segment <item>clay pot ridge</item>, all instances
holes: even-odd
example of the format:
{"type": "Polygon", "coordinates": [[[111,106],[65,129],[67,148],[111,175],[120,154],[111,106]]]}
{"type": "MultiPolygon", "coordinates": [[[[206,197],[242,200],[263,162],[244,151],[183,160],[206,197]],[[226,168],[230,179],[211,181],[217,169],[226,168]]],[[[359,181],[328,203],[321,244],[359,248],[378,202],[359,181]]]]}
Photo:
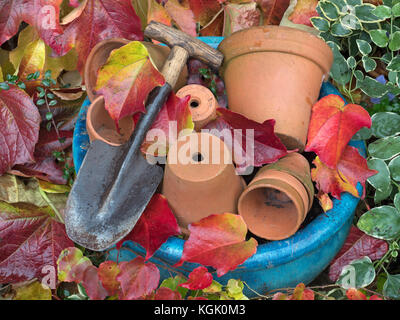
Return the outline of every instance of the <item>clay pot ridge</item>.
{"type": "Polygon", "coordinates": [[[309,123],[311,116],[312,105],[318,100],[320,88],[323,81],[329,73],[333,60],[333,53],[329,46],[322,40],[307,32],[287,27],[269,26],[262,26],[245,29],[234,33],[229,37],[223,40],[219,46],[219,50],[224,54],[225,60],[220,72],[225,82],[229,108],[233,111],[241,114],[252,120],[262,123],[268,119],[276,119],[275,132],[289,150],[297,149],[302,153],[306,143],[309,123]]]}

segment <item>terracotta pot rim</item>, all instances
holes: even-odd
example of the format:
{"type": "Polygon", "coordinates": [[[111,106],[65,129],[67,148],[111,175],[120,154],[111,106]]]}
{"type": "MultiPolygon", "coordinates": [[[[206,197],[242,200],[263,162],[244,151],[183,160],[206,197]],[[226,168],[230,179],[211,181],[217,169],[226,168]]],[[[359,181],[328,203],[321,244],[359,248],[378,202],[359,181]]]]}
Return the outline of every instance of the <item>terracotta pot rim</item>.
{"type": "Polygon", "coordinates": [[[296,207],[297,215],[297,219],[295,224],[293,228],[288,232],[279,237],[272,237],[264,235],[258,234],[250,229],[251,227],[248,226],[249,230],[256,235],[269,240],[282,240],[288,238],[297,232],[299,228],[304,220],[306,216],[306,209],[303,202],[301,197],[295,189],[289,184],[283,181],[270,178],[265,179],[261,179],[251,184],[244,190],[239,199],[238,204],[238,213],[244,220],[247,223],[245,218],[241,212],[241,208],[243,204],[243,199],[251,192],[257,189],[264,188],[273,188],[285,193],[291,200],[296,207]],[[286,191],[290,190],[290,192],[286,191]]]}
{"type": "Polygon", "coordinates": [[[224,39],[220,44],[218,48],[224,55],[225,59],[222,67],[219,72],[223,76],[227,66],[231,60],[243,55],[260,52],[279,52],[284,54],[299,55],[314,62],[322,69],[324,74],[328,76],[333,60],[333,53],[331,49],[323,40],[308,32],[290,27],[267,25],[269,26],[262,26],[254,27],[237,31],[230,36],[224,39]],[[268,38],[265,37],[266,32],[268,32],[268,38]]]}
{"type": "Polygon", "coordinates": [[[84,71],[84,79],[88,96],[90,100],[90,101],[94,101],[99,96],[95,94],[95,90],[89,85],[89,87],[86,80],[90,77],[91,61],[92,61],[94,56],[97,55],[98,51],[102,50],[104,45],[109,43],[113,43],[125,45],[131,42],[130,40],[123,38],[110,38],[112,39],[107,39],[100,42],[96,44],[94,48],[90,51],[89,55],[86,60],[84,71]]]}

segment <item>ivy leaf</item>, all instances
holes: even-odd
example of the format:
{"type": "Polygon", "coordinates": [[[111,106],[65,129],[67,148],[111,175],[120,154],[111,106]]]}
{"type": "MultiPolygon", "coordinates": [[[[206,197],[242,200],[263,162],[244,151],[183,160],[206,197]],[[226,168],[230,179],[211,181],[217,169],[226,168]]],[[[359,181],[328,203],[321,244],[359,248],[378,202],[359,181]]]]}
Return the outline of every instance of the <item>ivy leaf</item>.
{"type": "Polygon", "coordinates": [[[400,154],[400,136],[391,136],[377,140],[373,142],[368,145],[368,151],[369,153],[372,157],[384,160],[388,160],[400,154]]]}
{"type": "Polygon", "coordinates": [[[259,5],[262,11],[263,15],[263,24],[266,25],[279,25],[284,15],[290,4],[290,0],[256,0],[259,5]]]}
{"type": "Polygon", "coordinates": [[[385,206],[375,207],[370,210],[362,215],[357,223],[357,227],[364,232],[373,237],[380,239],[389,240],[393,240],[400,235],[400,215],[396,208],[392,207],[393,206],[383,205],[385,206]]]}
{"type": "MultiPolygon", "coordinates": [[[[306,25],[311,27],[313,26],[310,19],[313,17],[318,16],[318,14],[316,10],[316,8],[318,4],[318,0],[298,0],[293,12],[289,17],[289,20],[296,24],[301,24],[306,25]]],[[[315,19],[314,22],[316,22],[315,19]]]]}
{"type": "Polygon", "coordinates": [[[256,252],[257,242],[253,237],[245,241],[247,230],[246,224],[239,215],[228,213],[211,215],[203,219],[196,223],[192,223],[189,227],[190,234],[189,239],[185,242],[183,252],[181,259],[175,266],[177,267],[183,264],[183,262],[192,262],[201,264],[211,266],[217,269],[217,275],[221,276],[234,269],[246,260],[256,252]]]}
{"type": "Polygon", "coordinates": [[[343,246],[339,252],[330,264],[329,271],[329,276],[330,280],[334,282],[338,279],[343,267],[347,265],[352,261],[367,256],[372,260],[376,260],[382,258],[388,250],[388,246],[387,242],[379,239],[374,238],[366,234],[354,226],[352,226],[343,246]]]}
{"type": "Polygon", "coordinates": [[[53,219],[53,213],[52,209],[48,207],[40,208],[31,204],[21,203],[12,205],[0,201],[0,283],[19,282],[30,280],[34,278],[41,279],[47,275],[42,269],[46,266],[54,267],[54,272],[57,266],[56,262],[59,255],[64,248],[73,246],[73,242],[67,237],[64,225],[53,219]]]}
{"type": "Polygon", "coordinates": [[[189,278],[187,282],[179,284],[179,286],[186,288],[190,290],[201,290],[209,287],[212,283],[213,279],[212,274],[208,272],[207,268],[203,267],[204,266],[200,266],[196,268],[189,274],[189,278]]]}
{"type": "Polygon", "coordinates": [[[0,114],[0,135],[1,139],[0,146],[0,175],[4,173],[16,164],[22,164],[34,161],[33,153],[39,136],[40,114],[30,98],[25,92],[16,86],[11,85],[9,90],[0,90],[0,109],[2,110],[0,114]]]}
{"type": "Polygon", "coordinates": [[[95,90],[99,94],[104,96],[105,102],[105,107],[116,124],[117,128],[119,120],[127,116],[130,116],[138,112],[146,113],[145,102],[149,94],[156,86],[163,85],[165,81],[163,77],[152,64],[146,47],[138,41],[134,41],[112,52],[107,62],[99,71],[95,90]]]}
{"type": "Polygon", "coordinates": [[[372,283],[376,275],[374,267],[370,258],[366,256],[360,259],[354,260],[347,265],[343,267],[342,271],[336,283],[340,285],[344,289],[358,288],[362,288],[367,286],[372,283]]]}
{"type": "Polygon", "coordinates": [[[237,31],[255,26],[259,26],[260,24],[261,14],[257,7],[257,3],[253,2],[239,4],[231,3],[227,3],[224,7],[225,18],[224,23],[223,36],[226,37],[237,31]]]}
{"type": "MultiPolygon", "coordinates": [[[[192,132],[194,128],[194,124],[189,106],[190,95],[184,98],[180,98],[175,95],[175,93],[171,92],[170,96],[156,118],[150,130],[153,129],[158,132],[162,131],[163,135],[157,135],[147,134],[145,139],[141,147],[142,152],[157,157],[162,156],[166,156],[170,144],[175,142],[178,138],[177,136],[171,136],[175,129],[171,131],[169,126],[173,123],[176,123],[176,133],[179,135],[192,132]]],[[[139,119],[140,113],[135,115],[135,124],[139,119]]]]}
{"type": "Polygon", "coordinates": [[[387,279],[384,284],[383,291],[383,295],[392,299],[399,299],[400,297],[400,276],[399,274],[393,275],[387,274],[387,279]]]}
{"type": "Polygon", "coordinates": [[[112,38],[124,38],[130,40],[143,40],[143,34],[141,30],[141,23],[139,17],[137,16],[130,0],[86,0],[81,3],[80,8],[76,9],[63,19],[68,22],[63,34],[56,39],[56,43],[51,46],[56,53],[62,56],[75,47],[78,57],[78,70],[82,73],[87,58],[92,48],[98,43],[104,40],[112,38]]]}
{"type": "Polygon", "coordinates": [[[223,108],[217,108],[217,119],[205,126],[204,129],[210,130],[210,133],[216,135],[222,139],[233,152],[234,161],[236,164],[238,172],[243,172],[249,167],[254,166],[258,167],[268,163],[274,162],[287,154],[287,149],[275,134],[274,131],[275,120],[267,120],[261,124],[245,117],[239,114],[223,108]],[[254,139],[250,139],[254,141],[254,146],[247,146],[251,131],[254,133],[254,139]],[[228,129],[231,132],[230,139],[224,137],[223,132],[228,129]],[[238,134],[238,129],[240,130],[241,134],[238,134]]]}
{"type": "Polygon", "coordinates": [[[311,119],[308,134],[308,141],[305,150],[309,152],[313,151],[320,157],[321,161],[330,168],[335,169],[348,143],[355,133],[364,127],[371,128],[371,119],[367,111],[361,106],[353,104],[345,104],[344,100],[340,97],[336,95],[329,95],[319,100],[313,107],[311,119]]]}
{"type": "Polygon", "coordinates": [[[145,297],[153,292],[158,286],[160,277],[160,273],[157,267],[152,263],[145,263],[145,261],[142,257],[138,257],[128,262],[121,262],[119,265],[121,272],[117,275],[116,280],[121,284],[120,300],[133,300],[145,297]]]}
{"type": "Polygon", "coordinates": [[[150,259],[160,246],[171,236],[178,235],[180,231],[175,217],[171,210],[165,197],[160,194],[156,193],[150,201],[144,212],[131,232],[122,240],[117,244],[117,248],[121,247],[123,242],[129,240],[139,243],[146,249],[146,255],[145,260],[150,259]]]}
{"type": "Polygon", "coordinates": [[[59,18],[60,6],[63,0],[32,0],[28,1],[24,0],[0,0],[0,45],[8,40],[18,32],[20,24],[24,21],[35,28],[46,44],[50,45],[54,44],[55,37],[61,35],[63,31],[59,23],[59,18]]]}

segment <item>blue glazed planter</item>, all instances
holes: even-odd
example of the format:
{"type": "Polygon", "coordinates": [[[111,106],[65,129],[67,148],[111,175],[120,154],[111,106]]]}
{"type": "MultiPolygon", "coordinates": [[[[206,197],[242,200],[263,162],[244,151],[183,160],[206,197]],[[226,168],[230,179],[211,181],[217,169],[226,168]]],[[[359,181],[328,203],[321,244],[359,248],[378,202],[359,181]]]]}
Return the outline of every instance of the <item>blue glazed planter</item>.
{"type": "MultiPolygon", "coordinates": [[[[343,245],[350,229],[359,199],[347,193],[343,193],[341,200],[333,199],[333,209],[318,216],[306,226],[291,237],[285,240],[269,242],[258,246],[256,253],[236,269],[221,277],[217,277],[215,270],[208,268],[213,273],[214,279],[225,285],[229,279],[240,279],[257,292],[262,294],[268,291],[276,289],[296,286],[300,282],[307,284],[317,277],[329,264],[343,245]]],[[[187,276],[199,264],[185,263],[179,268],[173,267],[181,258],[185,241],[175,237],[170,237],[149,260],[159,266],[161,277],[161,281],[174,275],[178,272],[187,276]]],[[[86,131],[86,112],[90,103],[87,99],[83,105],[74,131],[73,152],[75,167],[78,172],[90,141],[86,131]]],[[[145,250],[139,245],[127,240],[120,251],[118,261],[128,261],[133,259],[138,255],[145,255],[145,250]]],[[[323,83],[320,98],[329,94],[340,94],[337,89],[328,83],[323,83]]],[[[365,157],[365,149],[362,142],[350,141],[351,145],[358,148],[361,154],[365,157]]],[[[118,251],[111,248],[109,259],[116,261],[118,251]]],[[[245,286],[244,293],[249,297],[256,297],[255,293],[245,286]]],[[[222,38],[211,37],[213,46],[217,47],[222,38]]],[[[362,188],[359,183],[358,190],[362,194],[362,188]]],[[[208,38],[205,42],[210,43],[208,38]]]]}

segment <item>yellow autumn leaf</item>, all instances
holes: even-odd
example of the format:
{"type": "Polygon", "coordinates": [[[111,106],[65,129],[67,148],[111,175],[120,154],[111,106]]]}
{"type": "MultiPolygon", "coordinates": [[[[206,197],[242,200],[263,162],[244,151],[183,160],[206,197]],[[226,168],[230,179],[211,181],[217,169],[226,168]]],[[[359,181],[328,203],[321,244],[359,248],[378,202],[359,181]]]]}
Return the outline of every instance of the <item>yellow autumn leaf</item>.
{"type": "Polygon", "coordinates": [[[14,298],[14,300],[51,300],[52,298],[52,294],[51,289],[43,285],[40,282],[36,281],[27,285],[15,288],[16,294],[14,298]]]}

